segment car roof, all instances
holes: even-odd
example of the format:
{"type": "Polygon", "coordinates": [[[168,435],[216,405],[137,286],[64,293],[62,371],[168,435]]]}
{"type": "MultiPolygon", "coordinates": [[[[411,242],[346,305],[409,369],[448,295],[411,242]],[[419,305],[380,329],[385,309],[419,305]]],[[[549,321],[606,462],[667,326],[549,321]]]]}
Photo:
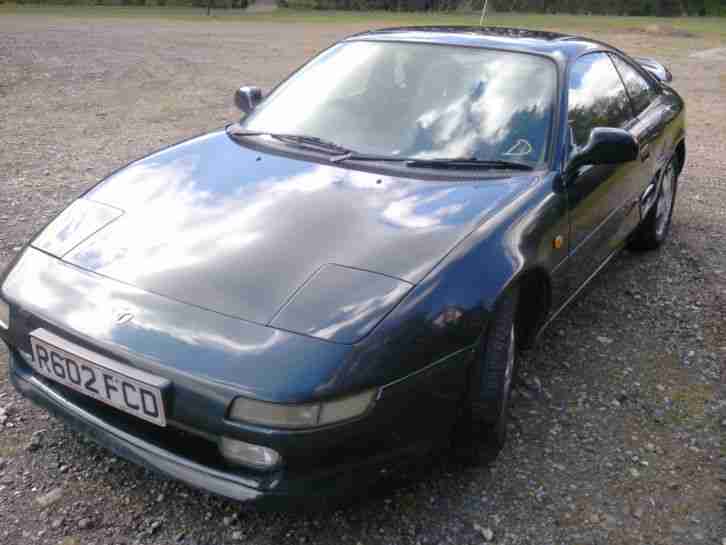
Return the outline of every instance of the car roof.
{"type": "Polygon", "coordinates": [[[347,40],[360,40],[383,41],[412,42],[500,49],[543,54],[566,62],[588,51],[597,50],[617,50],[613,47],[590,38],[544,31],[505,27],[449,26],[412,26],[380,29],[361,33],[351,36],[347,40]]]}

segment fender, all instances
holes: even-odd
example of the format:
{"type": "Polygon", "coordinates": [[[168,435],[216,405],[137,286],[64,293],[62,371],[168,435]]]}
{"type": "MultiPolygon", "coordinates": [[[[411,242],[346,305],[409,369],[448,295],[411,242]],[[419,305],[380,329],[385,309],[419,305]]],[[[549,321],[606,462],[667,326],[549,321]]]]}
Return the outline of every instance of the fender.
{"type": "Polygon", "coordinates": [[[463,241],[420,283],[408,294],[371,335],[355,346],[348,356],[345,368],[357,387],[369,384],[383,384],[401,379],[454,354],[473,349],[485,327],[498,300],[509,287],[524,275],[534,272],[547,278],[552,292],[534,303],[547,305],[562,298],[563,286],[549,280],[551,271],[563,262],[567,255],[567,244],[555,249],[552,242],[556,236],[568,233],[566,194],[558,190],[557,175],[537,177],[531,184],[488,217],[463,241]]]}

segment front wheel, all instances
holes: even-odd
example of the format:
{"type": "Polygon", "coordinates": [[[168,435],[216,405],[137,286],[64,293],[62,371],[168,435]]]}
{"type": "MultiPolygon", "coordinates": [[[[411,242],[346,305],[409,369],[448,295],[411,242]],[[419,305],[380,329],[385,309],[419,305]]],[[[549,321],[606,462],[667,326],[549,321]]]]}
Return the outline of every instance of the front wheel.
{"type": "Polygon", "coordinates": [[[518,290],[512,289],[502,297],[496,307],[494,314],[486,332],[482,337],[481,345],[474,363],[470,380],[469,406],[472,420],[475,428],[483,429],[491,446],[500,450],[505,443],[509,418],[509,407],[513,380],[516,372],[517,343],[515,321],[518,296],[518,290]]]}
{"type": "Polygon", "coordinates": [[[670,229],[678,182],[678,171],[677,158],[672,158],[665,170],[658,188],[658,196],[656,202],[651,208],[646,217],[630,239],[628,246],[631,250],[639,251],[657,249],[666,239],[670,229]]]}

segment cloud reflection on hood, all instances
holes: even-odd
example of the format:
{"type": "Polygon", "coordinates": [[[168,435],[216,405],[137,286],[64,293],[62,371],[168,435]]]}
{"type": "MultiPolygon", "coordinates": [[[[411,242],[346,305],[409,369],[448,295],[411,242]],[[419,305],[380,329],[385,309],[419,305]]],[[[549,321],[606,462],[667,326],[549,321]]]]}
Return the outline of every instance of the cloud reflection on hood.
{"type": "Polygon", "coordinates": [[[221,133],[193,140],[133,164],[101,184],[86,197],[124,210],[124,215],[68,254],[64,259],[76,265],[145,290],[258,323],[266,323],[292,293],[320,267],[330,262],[378,272],[411,282],[420,278],[497,203],[516,190],[517,184],[494,180],[478,183],[455,181],[422,181],[348,170],[334,166],[267,155],[240,146],[221,133]]]}

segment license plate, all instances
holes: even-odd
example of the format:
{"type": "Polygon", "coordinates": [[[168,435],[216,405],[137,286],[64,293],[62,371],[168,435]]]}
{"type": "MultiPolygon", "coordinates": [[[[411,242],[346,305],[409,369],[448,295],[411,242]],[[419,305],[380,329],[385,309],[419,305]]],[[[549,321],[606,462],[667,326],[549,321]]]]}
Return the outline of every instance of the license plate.
{"type": "Polygon", "coordinates": [[[37,372],[52,380],[132,415],[160,426],[166,426],[162,390],[169,385],[169,381],[110,359],[69,342],[46,330],[38,329],[30,334],[34,367],[37,372]]]}

